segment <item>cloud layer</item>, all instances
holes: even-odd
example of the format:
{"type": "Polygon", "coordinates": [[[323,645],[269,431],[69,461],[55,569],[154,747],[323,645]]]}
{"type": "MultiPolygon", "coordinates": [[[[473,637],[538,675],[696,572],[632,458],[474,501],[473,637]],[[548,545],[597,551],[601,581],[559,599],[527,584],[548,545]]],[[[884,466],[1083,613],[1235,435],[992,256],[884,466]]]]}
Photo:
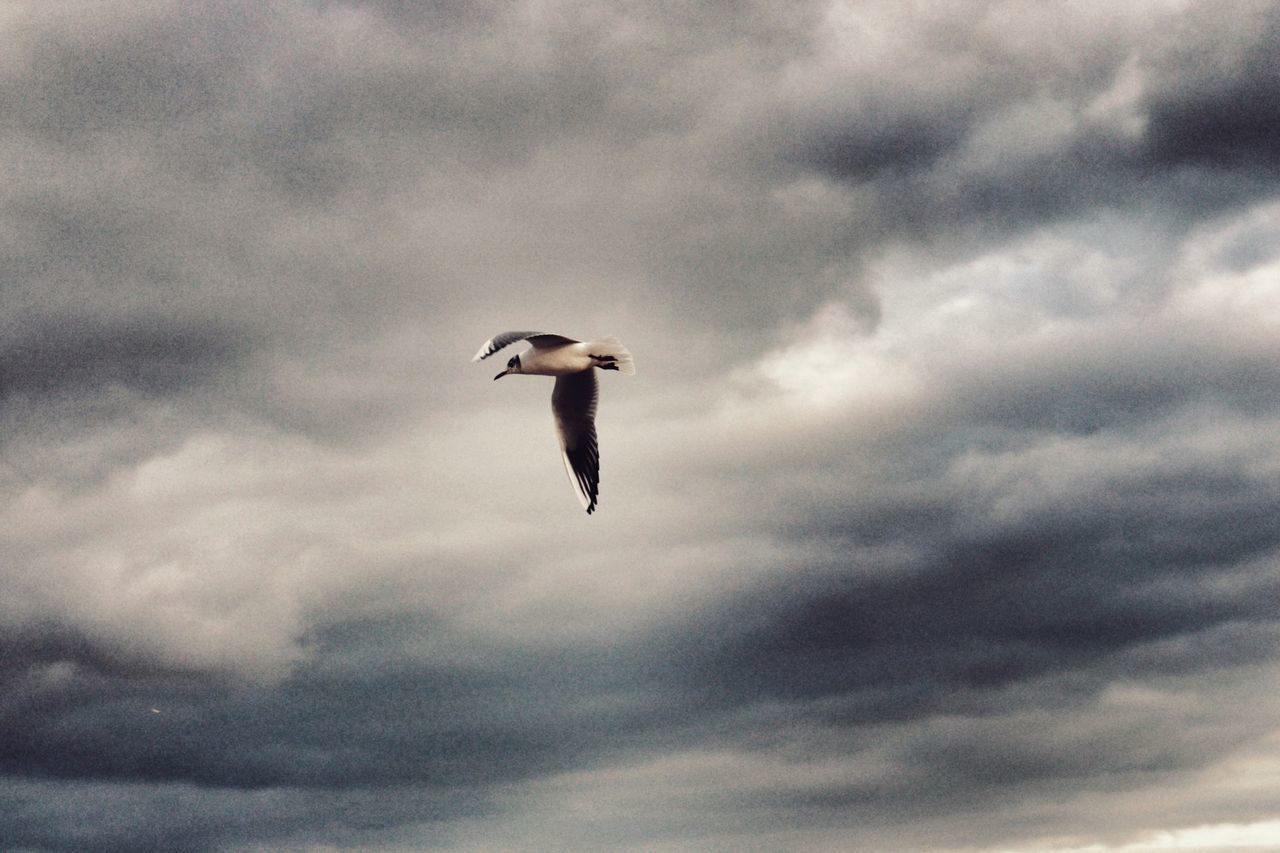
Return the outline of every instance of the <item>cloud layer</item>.
{"type": "Polygon", "coordinates": [[[530,848],[1003,850],[1156,849],[1167,838],[1275,844],[1280,509],[1280,161],[1275,152],[1280,6],[1270,2],[1024,3],[714,3],[661,9],[588,3],[113,3],[17,4],[1,13],[0,154],[0,281],[0,846],[17,849],[530,848]],[[509,327],[624,339],[640,372],[601,381],[602,509],[586,520],[562,479],[542,381],[492,381],[466,361],[481,341],[509,327]]]}

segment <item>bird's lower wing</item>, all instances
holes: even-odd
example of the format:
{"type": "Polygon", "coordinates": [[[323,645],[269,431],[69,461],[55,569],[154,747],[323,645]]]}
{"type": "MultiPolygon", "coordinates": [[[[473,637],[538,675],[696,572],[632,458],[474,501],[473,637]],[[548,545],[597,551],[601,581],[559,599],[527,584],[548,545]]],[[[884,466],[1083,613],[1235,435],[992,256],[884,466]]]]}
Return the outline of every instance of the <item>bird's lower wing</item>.
{"type": "Polygon", "coordinates": [[[556,379],[552,397],[552,404],[563,461],[571,483],[584,509],[590,514],[596,506],[599,482],[599,458],[597,438],[594,421],[598,396],[598,388],[594,368],[582,372],[561,376],[556,379]]]}
{"type": "Polygon", "coordinates": [[[572,343],[577,343],[577,341],[558,335],[529,331],[509,331],[498,334],[484,343],[473,358],[473,362],[479,361],[518,341],[527,339],[535,346],[541,348],[572,343]]]}

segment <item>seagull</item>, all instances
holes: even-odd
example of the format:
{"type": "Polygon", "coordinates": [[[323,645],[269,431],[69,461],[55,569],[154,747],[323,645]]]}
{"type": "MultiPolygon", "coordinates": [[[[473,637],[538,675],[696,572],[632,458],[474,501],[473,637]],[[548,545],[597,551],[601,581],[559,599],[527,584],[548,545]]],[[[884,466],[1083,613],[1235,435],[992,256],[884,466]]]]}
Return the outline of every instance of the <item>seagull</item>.
{"type": "Polygon", "coordinates": [[[563,463],[573,488],[581,504],[589,515],[596,509],[599,479],[599,456],[594,420],[598,396],[595,369],[612,370],[628,375],[635,373],[632,356],[616,337],[584,342],[554,334],[526,331],[511,331],[496,335],[482,345],[471,361],[477,362],[518,341],[527,340],[531,347],[509,359],[506,369],[496,375],[494,380],[513,374],[547,375],[557,377],[551,399],[563,463]]]}

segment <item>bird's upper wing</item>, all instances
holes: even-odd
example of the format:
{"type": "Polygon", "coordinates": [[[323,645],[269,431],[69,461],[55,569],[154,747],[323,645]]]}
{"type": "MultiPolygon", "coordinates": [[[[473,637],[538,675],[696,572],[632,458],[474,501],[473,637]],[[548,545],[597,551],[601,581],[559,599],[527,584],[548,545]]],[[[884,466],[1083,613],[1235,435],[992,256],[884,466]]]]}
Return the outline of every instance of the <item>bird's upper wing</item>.
{"type": "Polygon", "coordinates": [[[599,473],[599,454],[594,420],[598,396],[598,387],[594,368],[580,372],[559,376],[556,380],[552,397],[552,407],[564,464],[572,485],[583,507],[590,514],[595,508],[598,495],[599,473]]]}
{"type": "Polygon", "coordinates": [[[479,361],[495,353],[505,347],[518,341],[527,339],[536,347],[555,346],[579,342],[563,336],[531,331],[508,331],[494,336],[481,347],[473,358],[473,362],[479,361]]]}

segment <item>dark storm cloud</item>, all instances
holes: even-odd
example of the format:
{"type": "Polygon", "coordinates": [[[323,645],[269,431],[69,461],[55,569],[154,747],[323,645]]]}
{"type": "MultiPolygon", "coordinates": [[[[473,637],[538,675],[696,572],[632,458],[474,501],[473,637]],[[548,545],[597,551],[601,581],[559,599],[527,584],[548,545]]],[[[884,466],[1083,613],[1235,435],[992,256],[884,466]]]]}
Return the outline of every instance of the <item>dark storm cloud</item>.
{"type": "MultiPolygon", "coordinates": [[[[429,792],[420,788],[331,792],[288,789],[247,790],[218,790],[182,785],[128,785],[87,782],[68,783],[33,780],[0,786],[0,803],[6,814],[4,839],[14,849],[69,851],[90,849],[104,851],[217,851],[232,846],[333,844],[356,846],[384,843],[392,848],[406,843],[402,827],[406,822],[428,827],[447,818],[483,813],[486,806],[483,793],[468,789],[429,792]]],[[[448,846],[446,833],[433,832],[434,842],[412,837],[410,843],[416,850],[448,846]]]]}
{"type": "MultiPolygon", "coordinates": [[[[714,685],[731,702],[837,700],[851,720],[868,722],[966,708],[974,692],[1076,670],[1097,689],[1111,677],[1108,660],[1176,638],[1197,638],[1237,626],[1257,642],[1223,649],[1241,663],[1270,654],[1274,644],[1270,601],[1278,591],[1270,566],[1280,546],[1275,517],[1280,508],[1280,490],[1251,457],[1155,449],[1186,431],[1212,434],[1239,418],[1264,430],[1274,416],[1272,393],[1251,415],[1223,410],[1207,418],[1196,413],[1216,396],[1212,388],[1184,383],[1159,415],[1093,387],[1075,395],[1061,382],[1053,384],[1070,404],[1055,416],[1036,386],[989,386],[989,394],[1004,401],[998,420],[987,410],[967,430],[950,414],[945,434],[918,433],[899,446],[864,447],[833,434],[804,437],[825,442],[827,454],[785,457],[797,486],[781,483],[744,503],[760,504],[757,522],[796,542],[835,544],[826,560],[801,562],[763,584],[708,610],[673,659],[688,661],[690,684],[714,685]],[[884,473],[871,477],[858,473],[859,459],[875,453],[884,473]],[[1139,447],[1156,455],[1135,465],[1139,447]]],[[[1141,672],[1160,673],[1165,665],[1158,655],[1145,657],[1141,672]]],[[[1250,393],[1247,372],[1223,384],[1250,393]]],[[[1167,664],[1176,669],[1195,664],[1176,654],[1167,664]]],[[[1077,378],[1094,374],[1076,362],[1077,378]]]]}
{"type": "Polygon", "coordinates": [[[9,772],[32,777],[150,782],[177,781],[231,788],[293,787],[311,789],[381,788],[412,784],[449,789],[490,786],[573,767],[613,739],[675,722],[688,708],[675,696],[678,707],[656,706],[634,680],[644,670],[632,650],[585,649],[541,651],[489,648],[482,663],[446,665],[413,656],[411,645],[438,630],[420,619],[402,617],[335,624],[309,638],[317,647],[316,664],[302,667],[281,683],[243,683],[126,665],[84,640],[52,634],[6,640],[10,673],[0,757],[9,772]],[[327,747],[337,738],[346,743],[338,752],[327,747]]]}
{"type": "MultiPolygon", "coordinates": [[[[242,379],[255,343],[254,336],[216,321],[203,323],[149,317],[126,321],[97,320],[78,313],[59,317],[24,318],[0,345],[0,442],[5,480],[13,485],[100,483],[103,476],[181,443],[181,424],[200,423],[210,427],[233,415],[227,408],[225,391],[242,379]]],[[[7,557],[19,566],[34,553],[17,546],[6,549],[7,557]]]]}
{"type": "Polygon", "coordinates": [[[899,89],[882,90],[876,79],[852,79],[847,90],[828,93],[828,99],[781,107],[793,132],[781,150],[786,161],[875,192],[885,225],[907,236],[926,239],[979,218],[1001,230],[1023,230],[1104,207],[1149,209],[1174,218],[1194,218],[1248,202],[1269,191],[1277,182],[1276,109],[1280,96],[1276,56],[1277,16],[1273,7],[1258,6],[1249,19],[1254,26],[1225,35],[1205,20],[1205,44],[1179,42],[1179,30],[1189,24],[1166,20],[1154,26],[1149,45],[1129,44],[1102,36],[1082,46],[1087,62],[1050,54],[1035,64],[999,39],[987,43],[968,34],[939,35],[923,25],[920,44],[903,50],[906,67],[955,62],[969,50],[989,51],[992,62],[978,70],[961,63],[955,76],[918,74],[899,89]],[[1145,90],[1128,95],[1127,114],[1110,115],[1099,106],[1128,74],[1146,78],[1145,90]]]}
{"type": "MultiPolygon", "coordinates": [[[[825,827],[827,847],[935,848],[941,838],[1002,845],[1035,835],[1036,813],[1081,791],[1159,792],[1187,771],[1212,771],[1275,728],[1258,684],[1275,664],[1279,489],[1275,476],[1274,209],[1245,206],[1274,193],[1275,10],[1260,3],[1181,22],[1165,8],[1100,12],[1030,4],[740,3],[641,6],[376,2],[92,7],[22,10],[0,72],[1,142],[13,176],[0,191],[0,410],[5,426],[0,532],[0,847],[219,850],[261,844],[494,846],[734,845],[746,830],[794,849],[825,827]],[[563,484],[518,479],[555,448],[522,424],[545,418],[545,389],[466,390],[465,359],[488,334],[553,321],[564,334],[617,333],[646,356],[635,382],[608,392],[607,503],[590,528],[555,513],[563,484]],[[839,322],[796,326],[830,302],[839,322]],[[908,260],[877,266],[890,246],[908,260]]],[[[1229,816],[1193,790],[1187,819],[1259,819],[1251,803],[1229,816]]],[[[1054,827],[1088,832],[1106,821],[1069,802],[1054,827]]],[[[1125,831],[1167,826],[1126,802],[1115,822],[1125,831]]]]}
{"type": "Polygon", "coordinates": [[[0,681],[5,687],[6,699],[3,705],[7,719],[13,719],[12,714],[38,712],[46,699],[57,696],[60,690],[45,690],[59,686],[67,673],[76,672],[82,675],[78,682],[89,687],[78,695],[92,694],[92,684],[118,679],[126,682],[134,678],[162,677],[173,673],[150,660],[94,642],[72,626],[51,621],[38,624],[8,628],[0,633],[0,681]]]}
{"type": "MultiPolygon", "coordinates": [[[[487,649],[474,664],[443,666],[413,656],[413,645],[449,626],[414,620],[339,624],[314,635],[315,661],[279,684],[239,685],[152,678],[67,675],[62,699],[26,705],[12,692],[3,755],[9,769],[30,776],[144,782],[173,781],[234,788],[489,787],[588,765],[628,745],[750,744],[770,730],[768,718],[751,722],[751,709],[784,701],[792,718],[839,726],[897,723],[947,713],[1005,714],[1028,709],[1080,708],[1119,672],[1132,679],[1185,670],[1189,661],[1149,651],[1175,638],[1205,638],[1234,626],[1250,639],[1218,649],[1219,664],[1245,664],[1270,654],[1276,632],[1267,628],[1277,580],[1260,568],[1280,544],[1272,519],[1280,509],[1280,492],[1241,469],[1230,473],[1185,465],[1136,479],[1119,476],[1085,499],[1062,499],[1013,523],[974,534],[985,502],[956,495],[951,506],[888,507],[893,523],[883,526],[855,511],[792,531],[805,538],[873,544],[895,536],[934,555],[901,574],[835,564],[798,567],[629,648],[487,649]],[[1070,678],[1060,693],[1013,689],[1044,678],[1070,678]],[[730,731],[723,723],[746,713],[730,731]]],[[[961,746],[946,740],[928,748],[931,782],[920,784],[922,810],[944,807],[943,788],[977,781],[996,787],[1067,775],[1193,766],[1206,755],[1171,740],[1165,759],[1148,755],[1151,739],[1122,739],[1097,761],[1073,753],[1074,771],[1062,763],[1074,746],[1037,743],[1032,734],[1021,747],[993,734],[961,746]]],[[[31,656],[33,672],[53,665],[86,659],[48,647],[31,656]]],[[[837,808],[843,794],[828,792],[828,808],[837,808]]],[[[892,793],[862,793],[871,805],[892,793]]]]}
{"type": "Polygon", "coordinates": [[[1148,101],[1150,121],[1144,147],[1151,161],[1163,167],[1197,167],[1219,172],[1248,169],[1274,180],[1280,164],[1280,147],[1275,143],[1280,130],[1280,52],[1277,39],[1280,34],[1280,11],[1273,6],[1262,6],[1263,12],[1253,20],[1249,40],[1242,46],[1224,49],[1212,58],[1187,50],[1174,53],[1169,61],[1178,63],[1183,73],[1162,79],[1148,101]]]}
{"type": "Polygon", "coordinates": [[[800,163],[821,169],[842,180],[856,182],[904,176],[930,167],[940,158],[960,145],[978,114],[977,108],[940,104],[921,111],[909,103],[887,103],[882,106],[869,107],[840,118],[841,123],[830,127],[817,127],[793,141],[790,157],[800,163]]]}
{"type": "Polygon", "coordinates": [[[0,343],[0,405],[37,404],[45,399],[63,400],[93,394],[115,385],[149,397],[168,396],[190,390],[235,368],[246,348],[244,338],[215,328],[186,327],[169,324],[96,325],[76,316],[23,329],[22,336],[0,343]]]}
{"type": "MultiPolygon", "coordinates": [[[[745,696],[833,696],[904,687],[930,711],[950,690],[1003,685],[1053,670],[1077,668],[1128,648],[1179,635],[1193,635],[1235,622],[1263,623],[1272,617],[1264,602],[1276,593],[1276,580],[1248,561],[1275,553],[1280,541],[1271,521],[1280,504],[1280,495],[1241,472],[1230,478],[1213,472],[1188,472],[1147,482],[1114,484],[1089,506],[1058,507],[978,541],[954,541],[941,529],[923,535],[940,558],[914,567],[910,577],[831,575],[810,588],[767,588],[725,610],[717,624],[731,634],[737,632],[720,664],[697,674],[745,696]],[[1217,589],[1228,576],[1239,585],[1226,592],[1217,589]],[[781,603],[775,613],[767,602],[781,603]]],[[[897,699],[890,714],[903,713],[897,699]]]]}

